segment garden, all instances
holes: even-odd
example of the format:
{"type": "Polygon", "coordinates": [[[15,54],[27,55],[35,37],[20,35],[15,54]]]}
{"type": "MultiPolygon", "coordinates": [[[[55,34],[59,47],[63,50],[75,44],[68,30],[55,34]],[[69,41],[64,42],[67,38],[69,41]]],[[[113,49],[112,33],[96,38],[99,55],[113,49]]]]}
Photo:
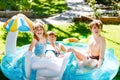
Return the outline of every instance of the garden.
{"type": "MultiPolygon", "coordinates": [[[[52,16],[56,14],[62,13],[63,12],[67,10],[69,10],[65,1],[66,0],[55,0],[57,1],[51,0],[9,0],[7,3],[5,0],[1,0],[0,3],[0,11],[13,11],[24,12],[28,11],[31,13],[32,13],[29,18],[44,18],[52,16]]],[[[73,22],[65,24],[45,24],[45,26],[46,30],[50,30],[56,32],[57,36],[57,40],[59,41],[63,41],[63,39],[68,38],[76,38],[80,40],[80,42],[87,43],[88,43],[88,38],[90,34],[91,34],[88,26],[88,22],[84,22],[76,21],[78,22],[73,22]]],[[[85,0],[86,2],[86,4],[90,5],[94,11],[94,17],[100,19],[101,16],[106,16],[111,17],[109,16],[116,17],[120,17],[120,4],[119,0],[85,0]],[[108,13],[102,12],[98,12],[103,9],[110,10],[115,10],[112,12],[108,13]],[[101,5],[101,9],[100,7],[101,5]]],[[[114,50],[114,52],[119,62],[119,66],[120,65],[120,52],[119,54],[120,46],[120,39],[119,35],[120,29],[120,22],[118,21],[114,23],[108,22],[108,20],[102,23],[104,23],[103,25],[102,36],[104,36],[106,41],[106,48],[108,49],[113,48],[114,50]]],[[[31,44],[30,43],[32,39],[32,35],[34,35],[30,32],[23,32],[25,33],[19,32],[19,34],[17,40],[17,47],[20,47],[27,44],[31,44]]],[[[3,28],[3,24],[4,23],[0,22],[0,51],[4,51],[5,49],[5,44],[7,33],[5,29],[3,28]]],[[[120,76],[120,66],[117,74],[113,80],[119,80],[120,76]]],[[[3,80],[7,80],[7,78],[3,75],[1,71],[0,72],[0,78],[3,80]]],[[[12,16],[12,15],[8,17],[8,16],[3,14],[3,15],[0,16],[2,18],[8,18],[12,16]]],[[[4,55],[0,56],[0,63],[1,61],[1,60],[4,55]]]]}

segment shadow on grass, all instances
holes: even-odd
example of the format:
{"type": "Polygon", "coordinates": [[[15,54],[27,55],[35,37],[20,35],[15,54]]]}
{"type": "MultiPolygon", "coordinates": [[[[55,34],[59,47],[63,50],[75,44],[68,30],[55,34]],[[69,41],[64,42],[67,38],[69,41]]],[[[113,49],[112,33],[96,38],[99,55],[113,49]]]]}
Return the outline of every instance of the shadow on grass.
{"type": "Polygon", "coordinates": [[[87,24],[85,23],[75,23],[75,26],[70,26],[70,33],[77,33],[81,35],[86,37],[91,33],[89,28],[87,24]]]}
{"type": "Polygon", "coordinates": [[[52,15],[53,14],[60,13],[68,9],[67,6],[67,5],[64,0],[56,0],[58,1],[50,0],[43,0],[45,1],[34,0],[34,3],[31,8],[32,10],[33,8],[35,15],[33,16],[38,17],[48,17],[52,15]]]}
{"type": "Polygon", "coordinates": [[[120,43],[107,38],[106,39],[118,45],[120,45],[120,43]]]}
{"type": "Polygon", "coordinates": [[[68,28],[64,28],[63,26],[61,27],[57,27],[46,21],[43,22],[49,23],[47,25],[47,30],[50,31],[55,31],[57,35],[57,40],[64,40],[62,39],[71,37],[80,38],[78,37],[83,36],[87,37],[90,33],[90,31],[87,24],[85,23],[75,23],[75,25],[69,25],[68,28]]]}
{"type": "Polygon", "coordinates": [[[71,37],[75,37],[73,36],[68,32],[63,29],[62,29],[58,27],[53,26],[55,25],[49,24],[48,25],[48,31],[55,31],[57,35],[57,40],[59,41],[65,39],[63,38],[71,37]]]}

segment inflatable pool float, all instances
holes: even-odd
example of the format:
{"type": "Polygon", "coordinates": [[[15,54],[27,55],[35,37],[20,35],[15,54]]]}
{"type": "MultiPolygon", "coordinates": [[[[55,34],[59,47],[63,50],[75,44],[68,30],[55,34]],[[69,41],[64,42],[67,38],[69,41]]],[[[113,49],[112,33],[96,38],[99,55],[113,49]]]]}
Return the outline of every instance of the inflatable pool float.
{"type": "MultiPolygon", "coordinates": [[[[69,58],[68,63],[66,66],[65,71],[64,69],[64,74],[62,76],[62,80],[112,80],[115,76],[117,73],[119,69],[119,63],[117,59],[114,54],[114,50],[113,49],[109,49],[105,51],[105,54],[103,64],[98,68],[81,67],[78,67],[78,63],[74,55],[72,53],[69,58]]],[[[76,50],[77,49],[81,50],[82,51],[83,49],[83,52],[86,48],[88,46],[82,43],[81,44],[79,43],[70,43],[67,45],[72,45],[72,47],[76,47],[76,50]],[[81,47],[77,47],[75,46],[79,46],[81,47]]]]}
{"type": "Polygon", "coordinates": [[[18,31],[27,32],[25,31],[30,31],[32,30],[32,26],[33,22],[24,15],[22,14],[18,14],[9,19],[4,25],[5,28],[8,33],[6,39],[6,51],[5,49],[6,54],[3,58],[1,64],[1,70],[6,77],[11,80],[54,80],[60,80],[62,72],[62,68],[65,64],[68,58],[66,57],[59,59],[57,57],[51,58],[47,58],[49,57],[42,58],[35,56],[33,52],[28,52],[29,44],[27,45],[21,46],[23,47],[16,48],[16,44],[17,40],[18,31]]]}
{"type": "MultiPolygon", "coordinates": [[[[78,65],[77,60],[76,60],[74,55],[70,53],[66,53],[65,57],[60,59],[56,58],[46,58],[48,57],[42,58],[40,60],[40,58],[34,55],[34,53],[28,51],[29,44],[18,48],[16,48],[16,44],[17,40],[18,31],[23,31],[21,32],[33,30],[32,29],[32,26],[33,22],[25,16],[23,14],[19,14],[14,16],[6,22],[4,26],[5,28],[8,32],[6,40],[6,54],[3,58],[1,64],[1,70],[6,77],[11,80],[111,80],[114,78],[118,71],[119,66],[118,61],[115,56],[114,53],[113,49],[106,50],[103,64],[102,65],[100,68],[91,69],[87,68],[79,68],[78,65]]],[[[67,47],[73,47],[80,50],[84,52],[87,48],[87,46],[85,43],[75,42],[65,43],[61,41],[56,41],[63,44],[67,47]]]]}

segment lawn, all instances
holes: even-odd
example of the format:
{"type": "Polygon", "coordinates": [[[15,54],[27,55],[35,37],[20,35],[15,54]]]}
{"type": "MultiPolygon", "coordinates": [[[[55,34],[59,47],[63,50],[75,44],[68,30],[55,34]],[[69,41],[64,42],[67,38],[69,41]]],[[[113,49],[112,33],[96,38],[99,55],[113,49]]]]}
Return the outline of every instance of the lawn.
{"type": "Polygon", "coordinates": [[[31,9],[31,11],[32,9],[34,13],[34,17],[48,17],[54,15],[52,14],[56,15],[55,14],[63,12],[67,10],[68,8],[67,9],[67,5],[65,1],[66,0],[55,0],[57,1],[53,0],[33,0],[31,4],[32,4],[31,9]]]}
{"type": "Polygon", "coordinates": [[[117,57],[120,63],[120,51],[119,53],[120,47],[120,34],[119,36],[120,32],[120,24],[118,25],[104,25],[103,30],[104,30],[103,33],[102,33],[105,38],[106,38],[107,48],[113,48],[115,52],[115,54],[117,57]]]}
{"type": "MultiPolygon", "coordinates": [[[[77,24],[72,23],[71,24],[63,25],[46,25],[46,29],[49,30],[55,31],[57,34],[57,38],[58,36],[57,40],[63,40],[65,38],[71,37],[75,37],[79,39],[83,39],[83,37],[86,38],[90,35],[90,30],[89,32],[88,25],[85,23],[75,23],[77,24]],[[74,34],[71,34],[72,33],[74,34]]],[[[120,30],[120,24],[114,25],[115,24],[110,25],[112,24],[105,25],[107,24],[104,24],[103,27],[102,35],[105,37],[106,41],[106,47],[107,49],[112,48],[113,48],[116,56],[120,63],[120,52],[119,54],[120,46],[120,38],[119,34],[120,30]]],[[[18,41],[17,45],[18,44],[17,46],[21,46],[27,44],[29,44],[31,41],[31,33],[20,33],[18,37],[18,41]]],[[[0,26],[0,51],[4,50],[5,48],[5,43],[6,31],[0,26]]],[[[114,79],[115,80],[119,80],[120,76],[120,69],[117,75],[114,79]]],[[[1,74],[4,79],[4,76],[0,73],[0,78],[1,76],[1,74]]]]}
{"type": "MultiPolygon", "coordinates": [[[[120,63],[120,34],[119,36],[120,32],[120,24],[118,25],[104,25],[103,30],[104,30],[103,33],[102,33],[105,38],[106,38],[107,48],[113,48],[114,50],[115,56],[116,54],[118,61],[119,59],[119,65],[120,63]]],[[[120,78],[120,68],[119,66],[119,71],[117,75],[113,80],[119,80],[120,78]]]]}

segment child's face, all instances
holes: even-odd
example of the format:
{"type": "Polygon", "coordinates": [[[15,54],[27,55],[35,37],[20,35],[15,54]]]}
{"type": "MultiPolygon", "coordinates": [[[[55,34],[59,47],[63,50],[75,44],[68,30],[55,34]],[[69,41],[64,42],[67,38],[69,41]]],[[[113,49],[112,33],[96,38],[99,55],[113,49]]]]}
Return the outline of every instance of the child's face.
{"type": "Polygon", "coordinates": [[[55,42],[56,40],[56,36],[53,34],[49,35],[48,36],[48,40],[51,42],[55,42]]]}
{"type": "Polygon", "coordinates": [[[34,34],[38,36],[43,35],[44,31],[43,28],[39,27],[34,30],[34,34]]]}
{"type": "Polygon", "coordinates": [[[99,35],[101,31],[101,30],[100,26],[99,28],[95,25],[93,25],[92,29],[91,27],[91,32],[95,35],[99,35]]]}

